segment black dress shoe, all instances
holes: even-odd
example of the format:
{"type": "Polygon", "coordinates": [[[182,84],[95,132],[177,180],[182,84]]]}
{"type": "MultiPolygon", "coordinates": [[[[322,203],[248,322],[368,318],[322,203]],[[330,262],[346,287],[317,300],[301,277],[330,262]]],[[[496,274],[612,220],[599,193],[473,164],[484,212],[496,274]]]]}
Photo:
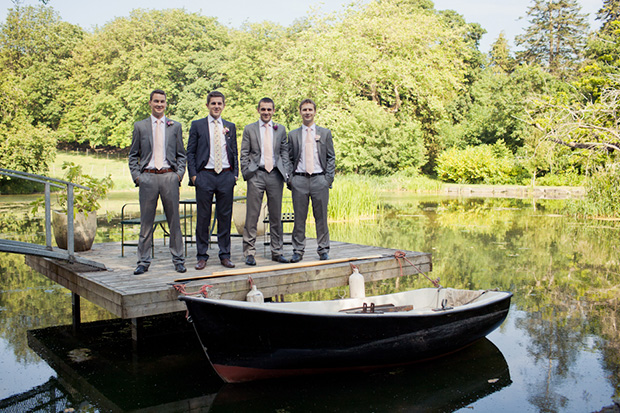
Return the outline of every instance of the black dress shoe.
{"type": "Polygon", "coordinates": [[[184,273],[186,272],[186,268],[183,263],[179,263],[175,264],[175,271],[180,273],[184,273]]]}
{"type": "Polygon", "coordinates": [[[289,263],[290,261],[282,255],[272,255],[272,261],[280,263],[289,263]]]}
{"type": "Polygon", "coordinates": [[[142,265],[138,265],[134,272],[134,275],[140,275],[146,273],[144,272],[148,272],[148,268],[147,267],[142,265]]]}
{"type": "Polygon", "coordinates": [[[222,265],[225,267],[230,268],[234,268],[235,266],[229,258],[224,258],[220,260],[222,265]]]}
{"type": "Polygon", "coordinates": [[[294,253],[290,261],[292,263],[296,263],[301,261],[302,260],[302,256],[300,254],[296,253],[294,253]]]}
{"type": "Polygon", "coordinates": [[[328,260],[329,258],[328,254],[326,253],[323,253],[319,254],[319,259],[322,260],[328,260]]]}
{"type": "Polygon", "coordinates": [[[256,265],[256,261],[254,256],[252,255],[248,255],[245,260],[245,264],[250,266],[254,266],[256,265]]]}

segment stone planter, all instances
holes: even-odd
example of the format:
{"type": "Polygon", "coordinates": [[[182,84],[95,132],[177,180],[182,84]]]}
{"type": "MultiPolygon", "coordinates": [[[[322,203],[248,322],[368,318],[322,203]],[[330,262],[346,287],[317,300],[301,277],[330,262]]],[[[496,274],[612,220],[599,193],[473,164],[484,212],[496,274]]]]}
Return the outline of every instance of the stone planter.
{"type": "MultiPolygon", "coordinates": [[[[95,238],[97,226],[97,218],[96,211],[92,211],[86,216],[82,212],[75,215],[74,224],[74,251],[77,252],[90,250],[95,238]]],[[[53,231],[57,246],[62,249],[67,249],[67,214],[60,211],[52,211],[52,221],[53,231]]]]}
{"type": "MultiPolygon", "coordinates": [[[[232,220],[239,234],[243,234],[243,230],[245,225],[246,213],[246,202],[234,202],[233,207],[232,220]]],[[[265,232],[266,226],[263,222],[267,214],[267,208],[266,204],[262,204],[261,210],[257,225],[257,236],[262,236],[265,232]]]]}

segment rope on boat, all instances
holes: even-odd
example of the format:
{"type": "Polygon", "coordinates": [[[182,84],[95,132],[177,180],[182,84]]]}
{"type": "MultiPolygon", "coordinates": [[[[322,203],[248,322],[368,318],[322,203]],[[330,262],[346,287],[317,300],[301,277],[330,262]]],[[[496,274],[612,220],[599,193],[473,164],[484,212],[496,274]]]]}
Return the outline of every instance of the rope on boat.
{"type": "Polygon", "coordinates": [[[442,288],[439,282],[440,278],[433,280],[426,275],[418,266],[414,264],[406,257],[406,253],[402,251],[396,251],[394,255],[398,262],[400,267],[400,277],[404,276],[402,263],[401,259],[404,259],[429,281],[437,288],[442,288]]]}
{"type": "Polygon", "coordinates": [[[201,295],[204,297],[208,297],[209,293],[209,289],[214,287],[211,285],[203,285],[199,290],[199,291],[191,293],[186,291],[185,286],[185,284],[172,284],[172,285],[179,293],[184,295],[186,296],[201,295]]]}
{"type": "MultiPolygon", "coordinates": [[[[171,284],[175,290],[181,294],[187,296],[201,295],[205,298],[209,296],[209,290],[214,287],[211,285],[204,285],[196,292],[191,293],[186,291],[185,284],[181,283],[182,284],[171,284]]],[[[186,311],[186,319],[191,322],[191,319],[188,308],[186,311]]]]}

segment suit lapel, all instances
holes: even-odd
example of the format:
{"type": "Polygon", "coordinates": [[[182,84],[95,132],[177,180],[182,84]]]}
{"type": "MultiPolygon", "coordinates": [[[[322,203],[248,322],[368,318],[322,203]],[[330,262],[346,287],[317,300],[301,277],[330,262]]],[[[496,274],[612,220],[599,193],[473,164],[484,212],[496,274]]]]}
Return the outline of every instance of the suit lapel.
{"type": "Polygon", "coordinates": [[[259,154],[262,154],[262,146],[260,130],[260,121],[255,122],[254,134],[254,138],[256,142],[256,146],[259,150],[259,154]]]}

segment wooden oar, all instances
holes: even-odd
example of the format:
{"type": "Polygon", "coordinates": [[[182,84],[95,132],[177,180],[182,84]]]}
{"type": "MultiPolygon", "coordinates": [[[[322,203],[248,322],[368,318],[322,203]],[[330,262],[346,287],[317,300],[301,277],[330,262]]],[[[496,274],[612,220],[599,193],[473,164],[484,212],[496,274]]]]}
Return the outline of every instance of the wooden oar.
{"type": "Polygon", "coordinates": [[[391,255],[374,255],[372,256],[343,258],[339,259],[333,259],[322,261],[301,262],[297,263],[273,265],[263,267],[247,268],[232,270],[214,272],[208,275],[174,279],[175,282],[187,282],[187,281],[204,279],[228,276],[237,275],[253,274],[257,273],[273,271],[277,271],[318,266],[344,262],[391,257],[391,255]]]}

